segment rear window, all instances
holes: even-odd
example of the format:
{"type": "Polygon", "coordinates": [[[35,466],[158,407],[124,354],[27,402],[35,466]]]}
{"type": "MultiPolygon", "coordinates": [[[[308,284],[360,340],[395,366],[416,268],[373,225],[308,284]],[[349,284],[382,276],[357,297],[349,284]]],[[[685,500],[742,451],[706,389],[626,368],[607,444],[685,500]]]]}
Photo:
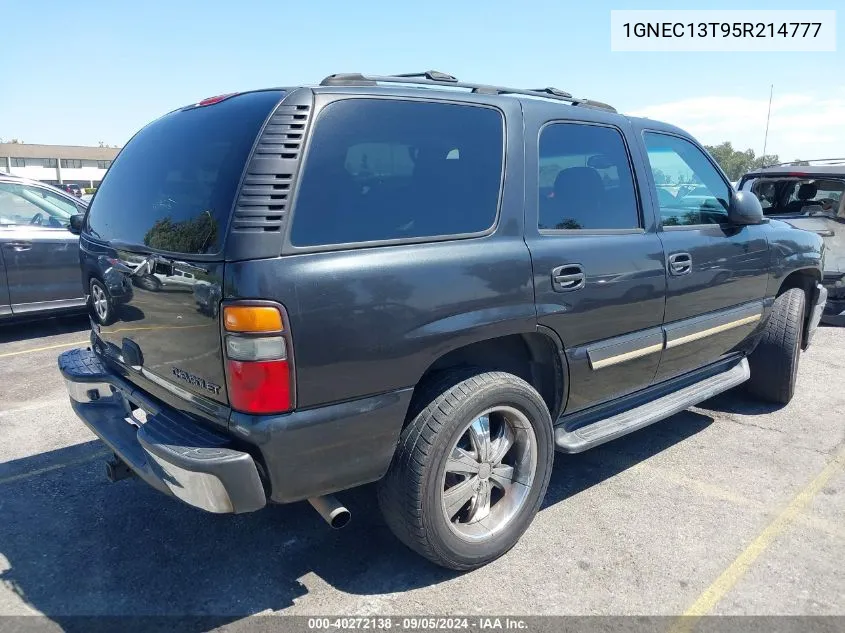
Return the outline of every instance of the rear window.
{"type": "Polygon", "coordinates": [[[845,192],[845,181],[839,179],[786,176],[779,176],[758,178],[743,184],[743,189],[752,191],[759,199],[766,215],[820,213],[837,214],[843,216],[842,208],[843,196],[845,192]]]}
{"type": "Polygon", "coordinates": [[[265,119],[283,96],[282,91],[264,91],[237,96],[212,105],[173,112],[146,126],[124,148],[112,165],[93,199],[88,216],[88,231],[97,238],[171,252],[189,254],[215,254],[221,249],[239,182],[251,149],[265,119]]]}
{"type": "Polygon", "coordinates": [[[365,99],[348,99],[328,105],[317,120],[298,192],[291,237],[294,246],[311,246],[471,234],[487,230],[495,224],[502,176],[504,128],[502,114],[491,108],[427,102],[365,99]]]}

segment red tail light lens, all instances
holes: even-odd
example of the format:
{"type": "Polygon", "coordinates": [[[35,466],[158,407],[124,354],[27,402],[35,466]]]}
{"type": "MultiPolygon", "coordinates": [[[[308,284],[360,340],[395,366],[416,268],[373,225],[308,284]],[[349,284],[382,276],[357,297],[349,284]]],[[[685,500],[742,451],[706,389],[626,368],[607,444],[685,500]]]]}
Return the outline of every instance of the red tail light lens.
{"type": "Polygon", "coordinates": [[[280,306],[252,303],[226,305],[223,310],[224,344],[228,392],[231,406],[234,410],[254,414],[282,413],[293,409],[295,391],[293,383],[292,368],[289,362],[289,342],[284,313],[280,306]]]}
{"type": "Polygon", "coordinates": [[[235,410],[256,414],[277,413],[291,409],[291,395],[290,372],[287,360],[259,361],[245,361],[227,360],[229,397],[231,405],[235,410]]]}
{"type": "Polygon", "coordinates": [[[239,93],[226,93],[228,94],[219,95],[203,99],[196,105],[201,106],[207,106],[216,104],[221,102],[233,96],[235,96],[239,93]]]}

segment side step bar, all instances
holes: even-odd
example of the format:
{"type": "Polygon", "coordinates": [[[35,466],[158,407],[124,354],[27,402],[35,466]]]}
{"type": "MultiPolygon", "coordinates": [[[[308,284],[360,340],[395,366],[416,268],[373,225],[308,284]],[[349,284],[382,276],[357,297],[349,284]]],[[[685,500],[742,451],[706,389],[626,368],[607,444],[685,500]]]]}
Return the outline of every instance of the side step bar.
{"type": "Polygon", "coordinates": [[[743,358],[740,362],[727,370],[645,404],[570,431],[565,430],[562,426],[555,429],[555,442],[559,451],[567,453],[579,453],[637,430],[668,417],[745,382],[751,376],[747,360],[743,358]]]}

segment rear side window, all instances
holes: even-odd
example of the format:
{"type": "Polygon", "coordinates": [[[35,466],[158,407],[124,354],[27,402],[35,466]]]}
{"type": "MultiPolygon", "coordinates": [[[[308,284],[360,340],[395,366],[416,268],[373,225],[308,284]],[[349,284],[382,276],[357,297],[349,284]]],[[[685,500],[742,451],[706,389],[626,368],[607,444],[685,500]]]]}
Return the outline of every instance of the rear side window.
{"type": "Polygon", "coordinates": [[[570,123],[554,123],[543,128],[540,138],[539,177],[539,191],[540,199],[538,228],[543,229],[631,229],[640,227],[638,206],[631,168],[623,138],[619,131],[611,127],[570,123]]]}
{"type": "Polygon", "coordinates": [[[299,247],[470,234],[485,231],[495,224],[501,185],[503,157],[503,117],[496,109],[439,103],[373,99],[350,99],[328,104],[317,120],[298,192],[290,243],[299,247]]]}
{"type": "Polygon", "coordinates": [[[237,96],[212,105],[175,111],[146,126],[122,150],[107,173],[92,202],[88,217],[88,231],[95,237],[109,241],[117,240],[132,245],[139,245],[158,250],[189,254],[211,254],[220,252],[242,173],[254,142],[267,116],[284,95],[281,91],[264,91],[237,96]]]}
{"type": "Polygon", "coordinates": [[[766,215],[819,213],[834,214],[839,213],[840,217],[844,217],[841,205],[845,191],[845,181],[836,179],[788,176],[761,177],[744,183],[743,188],[752,191],[760,201],[766,215]]]}

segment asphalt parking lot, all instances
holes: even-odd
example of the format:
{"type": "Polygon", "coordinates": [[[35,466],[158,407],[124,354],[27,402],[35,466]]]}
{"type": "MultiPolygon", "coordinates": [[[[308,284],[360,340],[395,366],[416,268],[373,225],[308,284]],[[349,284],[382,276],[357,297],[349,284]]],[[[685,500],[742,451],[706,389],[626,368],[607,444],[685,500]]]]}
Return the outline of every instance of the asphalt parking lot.
{"type": "Polygon", "coordinates": [[[797,396],[789,406],[779,409],[754,403],[734,392],[578,457],[558,455],[545,505],[528,532],[510,554],[481,570],[461,575],[436,568],[403,548],[392,536],[379,516],[371,486],[342,494],[353,515],[349,528],[333,533],[305,503],[234,517],[205,514],[162,496],[136,479],[110,484],[104,476],[104,449],[72,414],[55,362],[58,353],[88,339],[85,317],[0,327],[0,615],[42,613],[61,625],[63,618],[75,615],[175,614],[214,615],[233,622],[256,613],[364,615],[451,614],[845,614],[845,388],[845,329],[821,328],[811,349],[802,356],[797,396]]]}

